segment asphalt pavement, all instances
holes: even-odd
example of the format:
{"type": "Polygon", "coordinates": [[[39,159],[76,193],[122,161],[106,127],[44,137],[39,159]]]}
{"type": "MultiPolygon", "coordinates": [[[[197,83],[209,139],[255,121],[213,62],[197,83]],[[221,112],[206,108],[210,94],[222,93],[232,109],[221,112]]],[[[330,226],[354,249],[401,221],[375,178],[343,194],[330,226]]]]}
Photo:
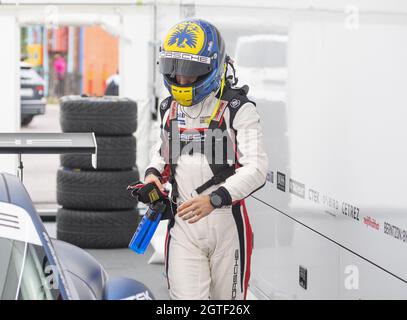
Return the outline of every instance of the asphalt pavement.
{"type": "MultiPolygon", "coordinates": [[[[56,198],[56,177],[57,171],[60,165],[59,155],[37,155],[23,155],[24,175],[24,184],[37,208],[38,209],[57,209],[56,198]]],[[[53,104],[48,104],[46,107],[46,114],[35,116],[32,122],[27,126],[21,128],[21,132],[30,133],[60,133],[61,131],[59,120],[59,105],[53,104]]]]}

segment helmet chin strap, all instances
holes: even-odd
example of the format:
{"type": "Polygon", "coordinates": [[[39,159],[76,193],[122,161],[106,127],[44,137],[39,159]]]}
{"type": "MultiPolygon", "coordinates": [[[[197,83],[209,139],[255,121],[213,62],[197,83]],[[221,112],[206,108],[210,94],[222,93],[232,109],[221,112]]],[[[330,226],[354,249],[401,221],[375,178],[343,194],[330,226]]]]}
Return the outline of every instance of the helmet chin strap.
{"type": "Polygon", "coordinates": [[[216,106],[209,119],[205,121],[209,124],[211,122],[217,113],[220,106],[221,97],[222,97],[225,84],[225,78],[227,66],[227,63],[224,63],[224,68],[222,76],[221,86],[220,89],[220,93],[216,106]]]}

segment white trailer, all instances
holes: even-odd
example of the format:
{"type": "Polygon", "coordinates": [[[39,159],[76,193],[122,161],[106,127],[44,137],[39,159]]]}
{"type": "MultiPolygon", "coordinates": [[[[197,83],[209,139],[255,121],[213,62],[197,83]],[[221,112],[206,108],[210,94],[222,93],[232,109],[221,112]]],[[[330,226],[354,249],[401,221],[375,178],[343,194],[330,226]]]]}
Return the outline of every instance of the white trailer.
{"type": "Polygon", "coordinates": [[[312,8],[282,10],[281,14],[291,18],[288,28],[286,101],[271,98],[258,101],[265,141],[270,161],[269,177],[266,186],[249,199],[248,208],[255,234],[252,267],[251,291],[258,299],[407,299],[407,151],[405,144],[407,137],[407,98],[406,94],[407,72],[407,17],[405,4],[400,1],[354,1],[355,6],[331,7],[320,7],[318,1],[308,1],[312,8]]]}
{"type": "MultiPolygon", "coordinates": [[[[270,161],[268,180],[265,186],[248,199],[248,210],[254,232],[254,246],[250,287],[251,297],[261,299],[407,299],[407,195],[407,150],[404,146],[407,139],[407,94],[407,4],[404,0],[335,1],[313,0],[285,1],[272,0],[268,1],[234,1],[233,5],[224,1],[190,1],[189,14],[212,21],[225,37],[227,50],[236,60],[238,77],[241,85],[248,83],[252,85],[250,92],[260,113],[265,142],[270,161]],[[275,60],[270,62],[269,55],[275,55],[275,60]],[[275,42],[269,46],[263,42],[275,42]],[[278,60],[282,65],[273,65],[278,60]]],[[[166,17],[158,26],[158,34],[162,34],[177,18],[178,9],[169,4],[158,6],[159,17],[164,12],[166,17]]]]}

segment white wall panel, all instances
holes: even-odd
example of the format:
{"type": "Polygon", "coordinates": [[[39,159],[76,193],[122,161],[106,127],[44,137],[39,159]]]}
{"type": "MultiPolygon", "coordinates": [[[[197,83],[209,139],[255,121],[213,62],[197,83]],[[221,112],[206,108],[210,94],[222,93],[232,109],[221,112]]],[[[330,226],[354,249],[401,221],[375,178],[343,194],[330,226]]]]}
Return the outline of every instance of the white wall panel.
{"type": "MultiPolygon", "coordinates": [[[[19,46],[20,32],[16,21],[16,17],[12,15],[0,15],[0,40],[2,47],[0,51],[0,91],[1,95],[0,114],[0,132],[17,132],[19,128],[20,118],[20,110],[19,87],[20,80],[19,65],[19,55],[20,57],[19,46]]],[[[0,154],[0,171],[16,174],[17,169],[16,155],[6,155],[0,154]]]]}

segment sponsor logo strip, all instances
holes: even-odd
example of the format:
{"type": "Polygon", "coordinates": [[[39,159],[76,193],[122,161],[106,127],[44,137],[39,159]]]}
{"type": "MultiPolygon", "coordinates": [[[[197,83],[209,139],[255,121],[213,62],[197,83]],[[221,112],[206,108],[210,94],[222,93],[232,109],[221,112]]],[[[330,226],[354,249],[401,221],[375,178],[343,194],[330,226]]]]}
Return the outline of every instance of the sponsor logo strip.
{"type": "Polygon", "coordinates": [[[282,191],[285,192],[286,188],[286,178],[285,174],[281,173],[282,172],[277,172],[277,188],[282,191]]]}
{"type": "Polygon", "coordinates": [[[290,178],[289,181],[289,192],[301,198],[305,199],[305,185],[290,178]]]}
{"type": "Polygon", "coordinates": [[[405,243],[407,243],[407,230],[403,229],[402,228],[395,225],[389,223],[385,221],[384,224],[384,234],[385,234],[396,239],[401,241],[405,243]]]}
{"type": "Polygon", "coordinates": [[[181,59],[179,60],[192,61],[207,64],[211,64],[211,58],[192,54],[179,52],[167,52],[164,51],[160,52],[160,58],[181,59]]]}

